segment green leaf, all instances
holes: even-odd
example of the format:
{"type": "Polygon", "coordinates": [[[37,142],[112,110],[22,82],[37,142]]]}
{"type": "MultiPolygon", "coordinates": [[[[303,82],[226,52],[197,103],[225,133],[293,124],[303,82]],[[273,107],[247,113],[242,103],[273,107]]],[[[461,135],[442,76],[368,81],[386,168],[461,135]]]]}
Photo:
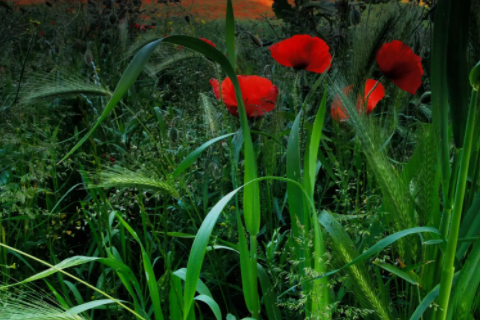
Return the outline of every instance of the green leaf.
{"type": "MultiPolygon", "coordinates": [[[[441,235],[441,233],[438,229],[431,227],[417,227],[404,230],[388,236],[381,240],[357,257],[351,261],[340,268],[329,272],[317,277],[310,279],[304,280],[303,282],[307,281],[311,281],[332,275],[338,272],[347,268],[352,265],[365,260],[374,255],[380,252],[385,248],[400,239],[409,235],[423,233],[432,233],[436,234],[441,235]]],[[[328,212],[324,211],[319,216],[320,222],[327,230],[331,228],[332,220],[327,216],[331,216],[328,212]]],[[[287,290],[282,293],[279,298],[294,289],[297,286],[294,286],[287,290]]]]}
{"type": "Polygon", "coordinates": [[[257,274],[259,279],[263,294],[263,299],[267,314],[269,320],[281,320],[282,318],[281,313],[278,307],[273,287],[268,277],[268,275],[264,269],[261,265],[257,263],[257,274]]]}
{"type": "Polygon", "coordinates": [[[472,69],[469,76],[470,84],[474,90],[478,91],[480,87],[480,61],[479,61],[476,66],[472,69]]]}
{"type": "Polygon", "coordinates": [[[182,280],[178,277],[171,277],[170,279],[169,306],[170,316],[170,320],[182,320],[183,305],[182,302],[182,280]]]}
{"type": "MultiPolygon", "coordinates": [[[[198,279],[196,289],[199,294],[207,296],[213,298],[213,297],[209,289],[208,288],[201,279],[198,279]]],[[[186,268],[182,268],[178,270],[174,272],[173,271],[173,275],[185,281],[186,279],[187,270],[186,268]]]]}
{"type": "MultiPolygon", "coordinates": [[[[425,311],[426,310],[430,307],[432,302],[438,297],[440,289],[440,285],[438,285],[432,289],[423,299],[416,309],[412,315],[409,320],[419,320],[422,316],[425,311]]],[[[456,272],[453,279],[453,284],[455,284],[458,278],[458,276],[460,272],[456,272]]]]}
{"type": "Polygon", "coordinates": [[[387,263],[382,263],[374,262],[376,265],[403,279],[410,283],[414,285],[420,285],[418,277],[416,279],[408,273],[400,269],[399,269],[392,265],[387,263]]]}
{"type": "MultiPolygon", "coordinates": [[[[187,320],[187,316],[192,306],[197,284],[200,274],[201,268],[203,264],[205,254],[212,231],[215,224],[223,209],[239,190],[248,187],[245,185],[232,191],[219,200],[215,206],[210,210],[197,233],[196,237],[192,246],[187,264],[187,270],[185,279],[184,294],[184,320],[187,320]]],[[[249,182],[249,184],[253,184],[263,180],[272,179],[296,184],[302,190],[304,198],[308,198],[303,186],[294,181],[285,178],[277,177],[262,177],[249,182]]],[[[314,208],[313,203],[309,202],[313,210],[314,208]]]]}
{"type": "Polygon", "coordinates": [[[140,246],[142,254],[142,258],[146,277],[147,285],[149,289],[151,299],[156,320],[162,320],[164,319],[159,292],[159,288],[157,282],[150,259],[141,242],[135,231],[131,227],[128,223],[124,221],[120,215],[115,211],[117,218],[123,226],[134,238],[140,246]]]}
{"type": "Polygon", "coordinates": [[[316,166],[320,142],[322,136],[322,132],[324,120],[326,109],[326,95],[327,91],[325,89],[321,103],[317,113],[310,138],[309,137],[308,150],[305,159],[304,171],[305,187],[310,196],[313,197],[314,187],[316,179],[316,166]]]}
{"type": "Polygon", "coordinates": [[[178,166],[173,173],[173,177],[175,178],[177,177],[198,158],[203,151],[211,145],[221,140],[223,140],[230,136],[234,135],[236,133],[231,133],[218,137],[217,137],[203,144],[187,156],[178,166]]]}
{"type": "Polygon", "coordinates": [[[448,90],[453,131],[455,144],[457,148],[462,148],[464,139],[468,113],[470,88],[468,78],[470,70],[468,61],[469,29],[469,19],[471,7],[471,0],[464,0],[462,1],[451,1],[449,30],[448,34],[447,59],[447,74],[448,90]]]}
{"type": "MultiPolygon", "coordinates": [[[[66,311],[67,314],[76,315],[89,310],[99,308],[99,307],[107,305],[107,304],[116,303],[116,302],[110,299],[103,299],[101,300],[97,300],[89,302],[73,307],[66,311]]],[[[121,300],[120,300],[122,302],[126,302],[121,300]]]]}
{"type": "Polygon", "coordinates": [[[68,258],[55,265],[55,268],[50,268],[35,275],[23,280],[10,285],[5,286],[1,286],[0,289],[6,288],[38,280],[49,276],[58,272],[58,269],[62,270],[68,268],[84,264],[90,262],[101,260],[101,258],[95,257],[77,256],[73,256],[75,257],[68,258]]]}
{"type": "Polygon", "coordinates": [[[194,296],[196,289],[208,242],[214,226],[223,209],[233,197],[241,188],[237,188],[222,198],[211,210],[206,217],[197,233],[197,234],[191,249],[187,265],[187,271],[185,279],[184,296],[184,320],[187,320],[188,314],[192,306],[194,296]]]}
{"type": "MultiPolygon", "coordinates": [[[[480,286],[480,241],[477,241],[473,247],[466,260],[459,275],[458,281],[452,299],[452,303],[449,309],[455,315],[467,315],[472,313],[475,309],[475,305],[478,305],[478,299],[476,302],[474,297],[478,296],[478,289],[480,286]]],[[[458,319],[467,319],[466,318],[458,317],[458,319]]]]}
{"type": "Polygon", "coordinates": [[[195,300],[204,302],[205,303],[209,306],[215,315],[216,319],[218,320],[222,320],[221,310],[220,309],[218,305],[211,297],[204,295],[200,295],[195,297],[195,300]]]}
{"type": "MultiPolygon", "coordinates": [[[[231,79],[235,87],[239,89],[239,86],[234,69],[230,64],[228,60],[222,53],[212,46],[197,38],[185,36],[176,35],[153,41],[144,46],[134,57],[127,67],[124,73],[119,81],[115,90],[105,109],[93,127],[89,131],[67,154],[60,162],[64,161],[78,149],[107,117],[135,81],[142,71],[150,57],[160,43],[164,42],[180,45],[198,52],[219,63],[231,79]]],[[[238,99],[242,95],[239,91],[237,94],[237,99],[243,102],[239,104],[239,109],[243,108],[244,112],[243,99],[238,99]]]]}
{"type": "MultiPolygon", "coordinates": [[[[302,184],[299,143],[299,133],[300,121],[304,110],[301,110],[293,123],[289,137],[286,155],[286,174],[288,179],[295,181],[302,184]]],[[[305,224],[304,217],[302,192],[294,185],[289,183],[287,186],[289,209],[291,220],[292,229],[294,237],[298,237],[299,234],[297,222],[300,222],[301,226],[305,224]]],[[[303,256],[302,252],[300,252],[300,256],[303,256]]]]}

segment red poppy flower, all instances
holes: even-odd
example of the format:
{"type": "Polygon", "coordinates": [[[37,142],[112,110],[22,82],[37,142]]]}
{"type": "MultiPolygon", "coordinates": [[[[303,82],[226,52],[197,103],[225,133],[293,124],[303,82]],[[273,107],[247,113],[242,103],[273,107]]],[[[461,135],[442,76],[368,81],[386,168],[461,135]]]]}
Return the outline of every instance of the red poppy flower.
{"type": "Polygon", "coordinates": [[[139,23],[135,23],[134,25],[134,29],[140,29],[140,24],[139,23]]]}
{"type": "Polygon", "coordinates": [[[295,69],[305,69],[305,70],[317,73],[322,73],[329,69],[332,58],[330,54],[328,45],[322,39],[308,35],[296,35],[288,39],[282,41],[270,47],[272,57],[280,64],[287,67],[292,67],[295,69]]]}
{"type": "MultiPolygon", "coordinates": [[[[376,106],[381,99],[385,96],[385,91],[383,85],[379,82],[372,79],[368,79],[365,84],[364,96],[363,97],[358,96],[356,106],[358,112],[362,113],[365,108],[365,114],[370,114],[376,106]]],[[[331,115],[334,120],[338,122],[343,121],[349,118],[349,117],[338,94],[334,98],[331,108],[331,115]]],[[[354,85],[350,85],[343,89],[344,95],[348,97],[351,93],[354,85]]]]}
{"type": "Polygon", "coordinates": [[[377,64],[385,76],[391,80],[397,86],[401,89],[414,95],[421,84],[421,77],[423,74],[423,69],[421,65],[421,59],[418,55],[414,54],[412,49],[400,41],[396,40],[382,45],[376,57],[377,64]]]}
{"type": "MultiPolygon", "coordinates": [[[[338,122],[343,121],[344,121],[349,118],[341,100],[340,95],[336,94],[332,103],[331,110],[331,115],[334,120],[338,122]]],[[[354,85],[350,85],[344,88],[343,87],[343,92],[346,97],[350,95],[354,85]]]]}
{"type": "Polygon", "coordinates": [[[53,22],[52,20],[51,25],[55,25],[54,26],[57,24],[54,20],[53,22]]]}
{"type": "MultiPolygon", "coordinates": [[[[261,116],[266,112],[269,112],[273,110],[275,106],[277,97],[279,92],[277,86],[273,85],[269,79],[257,76],[245,76],[239,75],[238,78],[247,115],[250,118],[261,116]]],[[[221,85],[223,100],[229,112],[233,115],[238,116],[238,106],[232,81],[228,78],[226,78],[221,85]]],[[[216,98],[220,100],[220,91],[218,79],[211,79],[210,81],[216,98]]]]}
{"type": "Polygon", "coordinates": [[[45,32],[44,31],[40,31],[38,34],[39,36],[44,37],[45,36],[45,32]]]}
{"type": "Polygon", "coordinates": [[[207,43],[216,48],[216,45],[211,41],[207,39],[203,38],[198,38],[201,40],[207,43]]]}

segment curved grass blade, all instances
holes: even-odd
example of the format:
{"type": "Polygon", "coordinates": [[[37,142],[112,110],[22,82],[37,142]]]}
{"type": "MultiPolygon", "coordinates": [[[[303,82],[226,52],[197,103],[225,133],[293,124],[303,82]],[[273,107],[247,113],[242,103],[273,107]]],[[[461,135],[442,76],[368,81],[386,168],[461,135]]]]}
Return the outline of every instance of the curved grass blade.
{"type": "Polygon", "coordinates": [[[213,312],[217,320],[221,320],[222,318],[221,311],[217,303],[211,297],[204,295],[200,295],[195,297],[195,300],[200,301],[201,301],[207,304],[213,312]]]}
{"type": "MultiPolygon", "coordinates": [[[[74,315],[76,315],[81,313],[92,309],[96,309],[105,305],[115,303],[115,301],[108,299],[101,299],[103,300],[98,300],[89,302],[73,307],[66,311],[66,313],[74,315]]],[[[126,301],[119,300],[119,301],[124,302],[126,301]]]]}
{"type": "MultiPolygon", "coordinates": [[[[440,285],[438,285],[432,289],[424,298],[416,309],[412,315],[409,320],[420,320],[420,319],[425,311],[430,307],[432,302],[438,297],[440,289],[440,285]]],[[[460,272],[461,271],[459,271],[455,273],[453,282],[454,286],[457,280],[458,280],[458,276],[460,272]]]]}
{"type": "MultiPolygon", "coordinates": [[[[187,271],[185,279],[184,294],[184,320],[187,320],[188,315],[192,306],[198,280],[210,237],[217,220],[224,208],[229,202],[242,188],[246,188],[248,186],[244,185],[227,194],[210,210],[197,233],[197,234],[191,249],[187,265],[187,271]]],[[[298,184],[298,182],[288,179],[279,177],[262,177],[249,182],[250,184],[257,183],[260,181],[270,179],[288,182],[295,184],[301,189],[305,198],[310,200],[302,185],[298,184]]],[[[314,209],[313,201],[309,201],[311,207],[314,209]]]]}
{"type": "Polygon", "coordinates": [[[175,170],[172,175],[175,179],[177,177],[197,159],[204,150],[213,144],[217,142],[235,134],[237,133],[231,133],[218,137],[217,137],[203,144],[192,152],[179,164],[175,170]]]}
{"type": "Polygon", "coordinates": [[[163,311],[161,307],[161,302],[160,298],[159,289],[151,261],[140,240],[136,233],[127,222],[126,223],[116,211],[115,213],[117,218],[123,226],[132,236],[138,243],[140,245],[145,272],[147,284],[150,294],[153,308],[156,320],[164,320],[163,311]]]}
{"type": "MultiPolygon", "coordinates": [[[[426,232],[441,235],[441,233],[438,229],[431,227],[417,227],[400,231],[396,233],[386,237],[378,242],[353,260],[340,268],[326,273],[321,276],[305,280],[298,284],[299,285],[304,282],[311,281],[332,275],[356,263],[363,261],[376,254],[380,252],[385,248],[391,244],[406,236],[414,234],[424,233],[426,232]]],[[[327,229],[330,228],[330,223],[329,219],[325,219],[325,214],[329,216],[329,212],[323,211],[319,218],[320,223],[327,229]]],[[[278,298],[293,290],[297,286],[294,286],[283,292],[278,298]]]]}

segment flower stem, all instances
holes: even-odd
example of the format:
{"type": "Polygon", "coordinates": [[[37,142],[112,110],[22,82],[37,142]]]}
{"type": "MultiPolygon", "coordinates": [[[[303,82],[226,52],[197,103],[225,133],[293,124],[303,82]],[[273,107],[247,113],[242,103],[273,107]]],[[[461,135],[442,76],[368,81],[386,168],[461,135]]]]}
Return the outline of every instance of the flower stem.
{"type": "Polygon", "coordinates": [[[459,173],[458,177],[453,209],[451,219],[451,224],[443,266],[438,304],[439,304],[439,311],[436,317],[437,320],[445,320],[447,316],[447,311],[451,292],[453,276],[455,270],[454,266],[456,250],[458,239],[463,206],[466,186],[471,152],[475,119],[475,112],[478,96],[478,91],[472,90],[470,103],[464,140],[464,144],[462,153],[459,173]]]}

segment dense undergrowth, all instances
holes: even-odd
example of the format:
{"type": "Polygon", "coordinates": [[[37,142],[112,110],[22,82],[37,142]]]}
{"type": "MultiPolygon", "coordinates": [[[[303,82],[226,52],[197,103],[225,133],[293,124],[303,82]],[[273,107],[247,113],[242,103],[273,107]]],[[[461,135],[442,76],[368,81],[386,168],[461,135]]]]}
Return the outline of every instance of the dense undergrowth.
{"type": "Polygon", "coordinates": [[[185,8],[181,16],[126,0],[80,4],[60,1],[39,6],[0,6],[0,283],[0,319],[245,319],[480,319],[480,250],[479,179],[480,117],[476,117],[480,71],[473,69],[480,58],[480,7],[476,1],[441,1],[428,7],[394,1],[363,2],[273,1],[276,17],[234,21],[229,0],[225,20],[209,20],[185,8]],[[314,46],[328,51],[312,60],[296,56],[302,49],[298,34],[318,37],[314,46]],[[246,76],[222,85],[215,81],[236,75],[264,77],[250,86],[246,76]],[[294,41],[281,48],[276,44],[290,37],[294,41]],[[402,83],[403,72],[416,74],[402,83]]]}

